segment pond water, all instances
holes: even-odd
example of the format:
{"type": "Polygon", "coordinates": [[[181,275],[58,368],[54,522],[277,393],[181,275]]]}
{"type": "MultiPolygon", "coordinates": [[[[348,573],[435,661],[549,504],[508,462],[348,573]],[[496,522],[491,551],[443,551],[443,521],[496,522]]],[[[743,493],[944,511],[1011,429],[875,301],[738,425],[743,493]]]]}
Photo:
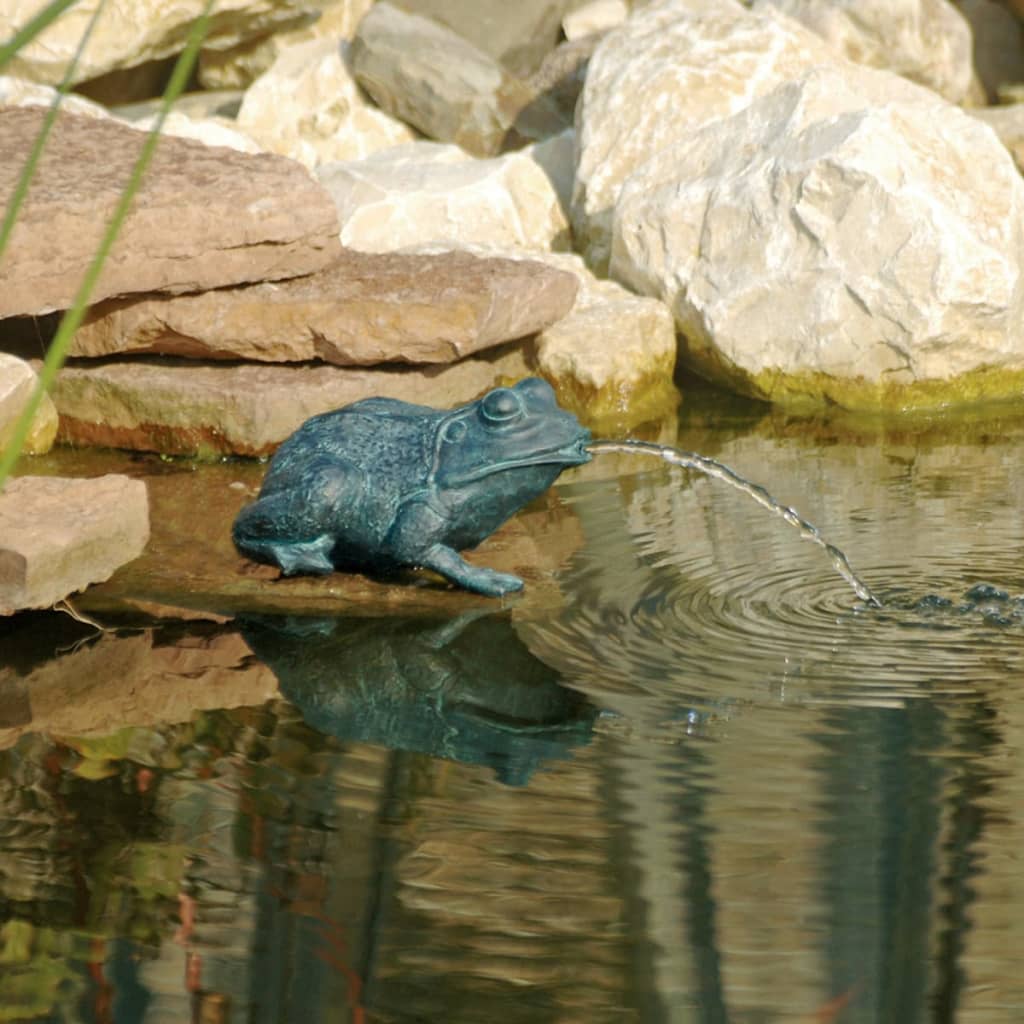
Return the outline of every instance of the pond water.
{"type": "MultiPolygon", "coordinates": [[[[1024,1020],[1024,763],[1024,415],[892,423],[786,417],[754,405],[695,397],[683,404],[674,440],[764,484],[841,548],[884,606],[860,602],[821,549],[729,487],[649,460],[606,455],[563,479],[525,520],[539,549],[559,547],[556,569],[514,601],[430,606],[401,614],[241,613],[161,620],[93,611],[106,631],[58,614],[21,616],[0,625],[0,1021],[175,1022],[698,1022],[702,1024],[1004,1022],[1024,1020]]],[[[192,475],[251,472],[218,466],[186,469],[192,475]]]]}

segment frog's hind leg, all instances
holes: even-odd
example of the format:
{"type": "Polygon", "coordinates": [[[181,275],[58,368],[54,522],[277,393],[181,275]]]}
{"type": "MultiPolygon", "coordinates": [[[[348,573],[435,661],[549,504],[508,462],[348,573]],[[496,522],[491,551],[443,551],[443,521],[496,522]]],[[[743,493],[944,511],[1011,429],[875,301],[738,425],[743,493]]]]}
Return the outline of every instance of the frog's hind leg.
{"type": "Polygon", "coordinates": [[[332,573],[335,567],[330,556],[336,541],[339,515],[346,495],[352,495],[352,476],[359,473],[356,469],[339,462],[325,459],[306,468],[301,486],[281,490],[261,497],[240,512],[233,525],[232,536],[237,550],[254,560],[279,566],[284,575],[332,573]]]}

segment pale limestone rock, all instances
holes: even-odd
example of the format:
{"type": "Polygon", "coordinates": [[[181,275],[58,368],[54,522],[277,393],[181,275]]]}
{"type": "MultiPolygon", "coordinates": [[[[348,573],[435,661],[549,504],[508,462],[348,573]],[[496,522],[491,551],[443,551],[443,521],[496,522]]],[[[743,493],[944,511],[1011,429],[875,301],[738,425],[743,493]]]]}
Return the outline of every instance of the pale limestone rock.
{"type": "Polygon", "coordinates": [[[8,480],[0,493],[0,616],[31,608],[45,608],[95,582],[109,578],[117,568],[141,554],[149,537],[148,501],[145,483],[118,474],[90,479],[73,479],[28,476],[8,480]]]}
{"type": "MultiPolygon", "coordinates": [[[[187,292],[260,280],[285,278],[314,272],[339,257],[336,213],[328,195],[303,168],[281,157],[240,153],[170,136],[162,139],[92,295],[95,301],[115,295],[147,291],[187,292]]],[[[0,317],[39,314],[69,306],[102,237],[146,137],[141,132],[117,122],[61,114],[54,125],[8,245],[0,258],[0,317]]],[[[0,108],[0,209],[7,205],[46,112],[34,108],[0,108]]]]}
{"type": "Polygon", "coordinates": [[[408,126],[373,106],[360,91],[350,71],[347,43],[333,39],[318,39],[284,49],[266,73],[247,90],[237,118],[237,127],[273,152],[288,156],[312,168],[324,162],[361,159],[377,151],[414,140],[415,134],[408,126]]]}
{"type": "MultiPolygon", "coordinates": [[[[0,453],[4,450],[10,442],[16,424],[27,404],[36,386],[37,376],[28,363],[12,355],[0,351],[0,453]]],[[[49,450],[53,443],[57,432],[57,414],[51,399],[45,394],[35,415],[22,451],[28,454],[40,454],[49,450]]]]}
{"type": "Polygon", "coordinates": [[[439,23],[404,11],[380,0],[361,22],[351,48],[353,72],[360,84],[380,107],[436,141],[453,142],[477,156],[488,156],[561,131],[567,126],[559,110],[481,50],[439,23]]]}
{"type": "Polygon", "coordinates": [[[563,206],[549,176],[533,156],[532,148],[492,159],[467,159],[460,147],[423,142],[376,154],[366,160],[326,164],[317,169],[318,177],[336,202],[343,246],[377,252],[432,242],[475,243],[526,249],[568,248],[569,226],[563,206]]]}
{"type": "MultiPolygon", "coordinates": [[[[186,92],[179,96],[173,106],[174,112],[184,114],[191,118],[200,120],[212,118],[234,122],[237,116],[245,90],[235,89],[186,92]]],[[[110,113],[122,120],[132,122],[147,118],[159,113],[163,103],[162,99],[158,97],[138,102],[117,104],[110,108],[110,113]]]]}
{"type": "Polygon", "coordinates": [[[649,157],[704,124],[733,113],[815,63],[835,61],[833,53],[821,39],[803,27],[772,14],[753,14],[731,0],[668,0],[637,11],[625,24],[606,35],[591,59],[576,113],[577,159],[572,212],[575,243],[600,274],[607,268],[613,208],[619,189],[629,174],[649,157]]]}
{"type": "Polygon", "coordinates": [[[504,0],[396,0],[396,5],[409,12],[437,22],[463,38],[517,75],[530,75],[558,42],[561,22],[567,12],[580,4],[581,0],[516,0],[515,4],[504,0]]]}
{"type": "Polygon", "coordinates": [[[575,173],[574,169],[575,153],[575,130],[570,128],[561,133],[527,147],[522,152],[530,157],[543,169],[555,191],[568,227],[575,173]]]}
{"type": "Polygon", "coordinates": [[[662,297],[673,309],[690,365],[753,395],[779,401],[832,401],[844,406],[878,408],[1020,393],[1012,378],[1024,367],[1024,299],[1020,263],[1024,245],[1024,183],[992,131],[934,94],[892,74],[847,65],[840,69],[815,68],[736,114],[691,133],[641,166],[623,186],[616,211],[612,274],[638,291],[662,297]]]}
{"type": "Polygon", "coordinates": [[[310,22],[294,28],[252,38],[229,49],[205,49],[201,51],[198,66],[198,80],[205,89],[227,89],[246,88],[271,67],[279,55],[288,47],[322,38],[351,41],[359,22],[375,0],[335,0],[327,5],[310,22]]]}
{"type": "MultiPolygon", "coordinates": [[[[50,107],[59,91],[54,87],[10,75],[0,75],[0,106],[27,106],[50,107]]],[[[96,118],[110,118],[110,113],[105,107],[84,97],[68,92],[61,101],[61,109],[69,113],[96,118]]]]}
{"type": "MultiPolygon", "coordinates": [[[[204,0],[176,0],[175,4],[155,0],[107,2],[96,23],[86,49],[77,66],[73,83],[83,82],[116,69],[131,67],[180,52],[190,27],[203,11],[204,0]]],[[[60,83],[101,0],[79,0],[30,43],[19,50],[5,69],[11,73],[36,81],[52,84],[60,83]]],[[[205,45],[222,49],[296,21],[324,5],[316,0],[218,0],[205,45]]],[[[7,39],[39,12],[40,0],[7,0],[0,8],[0,39],[7,39]]]]}
{"type": "MultiPolygon", "coordinates": [[[[213,100],[204,99],[193,94],[192,98],[185,96],[180,98],[164,121],[162,128],[163,134],[192,139],[211,145],[221,145],[241,151],[253,153],[264,151],[260,146],[237,130],[232,119],[199,113],[200,104],[211,105],[224,102],[223,94],[213,100]]],[[[71,114],[110,120],[114,119],[142,131],[150,131],[155,124],[161,104],[159,100],[129,106],[124,110],[111,110],[82,96],[70,93],[61,100],[60,109],[71,114]]],[[[0,106],[22,106],[50,107],[58,93],[57,88],[10,76],[0,75],[0,106]]]]}
{"type": "Polygon", "coordinates": [[[567,13],[562,19],[562,29],[567,40],[573,41],[594,33],[606,31],[624,22],[629,14],[629,8],[625,0],[590,0],[592,1],[567,13]]]}
{"type": "Polygon", "coordinates": [[[602,422],[631,425],[664,413],[666,406],[677,399],[672,382],[677,352],[675,326],[671,312],[662,301],[634,294],[615,282],[596,278],[577,254],[549,254],[542,258],[551,265],[575,274],[580,286],[575,304],[567,315],[539,333],[533,344],[537,368],[557,389],[559,401],[591,423],[602,422]]]}
{"type": "Polygon", "coordinates": [[[971,29],[965,18],[948,0],[755,0],[753,10],[775,9],[801,22],[824,39],[836,52],[855,62],[895,72],[934,90],[954,104],[963,102],[970,92],[973,74],[971,29]]]}
{"type": "Polygon", "coordinates": [[[567,41],[550,52],[536,71],[526,81],[528,86],[536,95],[544,97],[563,117],[568,128],[573,123],[576,104],[584,83],[590,59],[602,39],[604,34],[592,34],[571,42],[567,41]]]}
{"type": "MultiPolygon", "coordinates": [[[[172,110],[164,120],[161,129],[163,135],[190,139],[212,146],[221,146],[245,153],[263,153],[265,148],[236,128],[234,122],[228,119],[215,117],[197,118],[172,110]]],[[[126,122],[132,127],[142,131],[150,131],[156,125],[157,115],[151,115],[126,122]]]]}
{"type": "Polygon", "coordinates": [[[211,364],[144,357],[89,366],[76,361],[64,366],[52,392],[61,420],[59,437],[70,443],[187,454],[267,455],[309,417],[367,397],[382,396],[441,407],[468,402],[497,384],[530,375],[524,348],[513,344],[448,365],[419,369],[342,368],[326,365],[211,364]]]}
{"type": "Polygon", "coordinates": [[[370,365],[384,362],[447,363],[493,346],[530,335],[554,323],[572,307],[578,285],[572,275],[538,262],[480,258],[460,251],[432,255],[347,253],[337,263],[315,275],[284,281],[175,297],[154,296],[106,302],[94,307],[72,340],[71,355],[100,356],[130,352],[164,353],[197,358],[248,359],[271,362],[322,360],[342,365],[370,365]]]}

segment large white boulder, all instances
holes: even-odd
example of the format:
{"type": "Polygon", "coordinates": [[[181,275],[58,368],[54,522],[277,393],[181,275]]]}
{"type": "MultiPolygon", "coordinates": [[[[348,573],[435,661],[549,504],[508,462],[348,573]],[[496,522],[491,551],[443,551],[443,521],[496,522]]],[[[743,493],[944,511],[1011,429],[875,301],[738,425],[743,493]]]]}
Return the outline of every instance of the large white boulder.
{"type": "Polygon", "coordinates": [[[832,50],[815,33],[773,12],[752,13],[733,0],[667,0],[636,11],[624,25],[608,33],[591,58],[584,87],[576,109],[577,162],[571,215],[577,246],[600,273],[606,269],[609,251],[612,213],[619,188],[632,171],[652,155],[706,123],[734,113],[784,81],[799,76],[809,65],[836,60],[832,50]]]}
{"type": "Polygon", "coordinates": [[[363,160],[323,164],[316,172],[337,205],[342,245],[372,253],[437,242],[543,250],[569,247],[569,224],[552,180],[533,155],[534,147],[492,159],[473,159],[457,146],[422,141],[375,154],[363,160]]]}
{"type": "Polygon", "coordinates": [[[971,25],[949,0],[755,0],[753,10],[774,9],[798,20],[826,40],[838,53],[856,62],[895,72],[934,90],[953,103],[962,103],[970,93],[974,74],[971,25]]]}
{"type": "Polygon", "coordinates": [[[291,157],[311,168],[325,162],[360,159],[382,149],[412,141],[416,135],[408,126],[375,107],[357,85],[350,71],[347,42],[326,37],[295,45],[282,51],[268,71],[255,81],[246,92],[237,118],[238,129],[272,152],[291,157]]]}
{"type": "Polygon", "coordinates": [[[1024,296],[1020,263],[1024,247],[1024,184],[1005,148],[988,127],[926,90],[889,73],[848,65],[837,69],[815,68],[732,116],[701,128],[658,153],[631,176],[621,191],[615,215],[612,275],[643,293],[661,297],[670,305],[685,339],[685,358],[700,371],[758,397],[781,401],[832,401],[848,407],[903,407],[1018,395],[1024,381],[1024,296]]]}

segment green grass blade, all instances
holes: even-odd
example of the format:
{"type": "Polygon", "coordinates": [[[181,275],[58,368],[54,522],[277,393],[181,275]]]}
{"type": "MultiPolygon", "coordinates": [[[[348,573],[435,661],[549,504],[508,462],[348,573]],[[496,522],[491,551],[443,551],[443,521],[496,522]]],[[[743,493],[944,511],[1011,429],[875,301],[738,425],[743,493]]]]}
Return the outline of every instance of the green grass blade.
{"type": "Polygon", "coordinates": [[[5,211],[4,219],[0,227],[0,261],[13,229],[15,221],[26,196],[40,158],[57,116],[62,99],[70,89],[75,71],[95,26],[106,4],[106,0],[101,0],[91,18],[71,60],[34,143],[33,148],[23,167],[21,175],[5,211]]]}
{"type": "Polygon", "coordinates": [[[152,130],[148,133],[128,182],[121,194],[104,236],[84,276],[72,305],[65,313],[49,348],[32,394],[16,425],[9,443],[0,455],[0,489],[6,480],[15,464],[31,428],[32,422],[44,395],[48,390],[65,360],[72,336],[84,317],[92,292],[154,153],[164,121],[173,104],[188,82],[202,42],[206,34],[213,0],[207,0],[201,16],[193,23],[186,46],[175,65],[169,82],[164,92],[160,111],[152,130]]]}
{"type": "Polygon", "coordinates": [[[0,72],[18,52],[41,32],[56,20],[63,12],[75,4],[78,0],[54,0],[41,10],[8,41],[0,47],[0,72]]]}

